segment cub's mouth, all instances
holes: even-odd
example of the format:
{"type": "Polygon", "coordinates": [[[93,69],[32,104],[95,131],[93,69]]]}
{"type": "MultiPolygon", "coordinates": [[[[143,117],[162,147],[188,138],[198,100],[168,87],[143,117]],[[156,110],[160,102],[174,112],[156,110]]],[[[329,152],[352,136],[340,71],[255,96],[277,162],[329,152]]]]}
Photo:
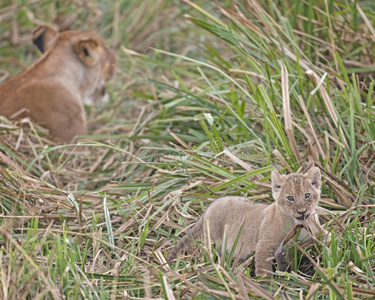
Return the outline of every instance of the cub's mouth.
{"type": "Polygon", "coordinates": [[[297,220],[301,220],[302,221],[308,218],[309,216],[309,214],[305,215],[299,217],[296,217],[297,220]]]}

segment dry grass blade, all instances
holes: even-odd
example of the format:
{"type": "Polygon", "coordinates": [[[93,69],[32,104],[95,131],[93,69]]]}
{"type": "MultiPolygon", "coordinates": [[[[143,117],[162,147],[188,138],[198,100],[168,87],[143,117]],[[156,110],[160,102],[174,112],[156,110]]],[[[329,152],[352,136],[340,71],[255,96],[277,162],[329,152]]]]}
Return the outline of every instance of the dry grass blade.
{"type": "Polygon", "coordinates": [[[367,17],[364,13],[359,4],[357,2],[356,6],[356,10],[357,9],[361,16],[368,28],[371,34],[371,37],[374,42],[375,42],[375,30],[371,23],[367,17]]]}
{"type": "Polygon", "coordinates": [[[193,149],[180,138],[170,130],[168,129],[169,134],[184,147],[186,148],[184,149],[193,150],[193,149]]]}
{"type": "Polygon", "coordinates": [[[246,277],[243,273],[238,273],[236,277],[242,284],[243,285],[247,287],[252,294],[263,299],[270,300],[274,300],[275,298],[265,290],[260,287],[255,281],[250,278],[246,277]]]}
{"type": "Polygon", "coordinates": [[[339,127],[337,114],[333,106],[329,96],[325,89],[323,84],[319,84],[321,80],[317,74],[311,70],[307,70],[309,71],[306,71],[306,75],[310,78],[316,87],[319,87],[319,91],[328,110],[331,117],[336,128],[339,128],[341,135],[348,150],[350,149],[346,140],[345,136],[342,131],[342,127],[339,127]]]}
{"type": "Polygon", "coordinates": [[[306,296],[306,300],[312,299],[314,296],[314,295],[319,288],[321,286],[317,283],[313,284],[312,284],[309,290],[307,295],[306,296]]]}
{"type": "Polygon", "coordinates": [[[162,278],[165,291],[167,299],[168,300],[175,300],[175,298],[173,292],[170,287],[167,281],[167,279],[164,275],[162,278]]]}
{"type": "Polygon", "coordinates": [[[273,150],[272,154],[274,154],[277,158],[278,160],[281,164],[283,168],[287,168],[290,173],[294,172],[293,171],[290,167],[286,160],[283,157],[280,152],[276,149],[274,150],[273,150]]]}
{"type": "Polygon", "coordinates": [[[303,227],[303,225],[298,224],[300,225],[295,226],[295,228],[287,235],[282,242],[282,244],[283,246],[287,244],[303,227]]]}
{"type": "Polygon", "coordinates": [[[323,150],[318,139],[313,125],[309,114],[304,101],[301,95],[298,95],[298,97],[300,101],[301,107],[306,118],[308,122],[310,129],[311,132],[314,138],[315,145],[317,146],[320,154],[325,160],[325,155],[323,150]]]}
{"type": "Polygon", "coordinates": [[[244,298],[246,300],[250,300],[250,298],[248,296],[248,292],[247,292],[243,281],[241,275],[243,273],[239,273],[236,275],[236,279],[237,279],[240,291],[240,292],[244,298]]]}
{"type": "MultiPolygon", "coordinates": [[[[254,171],[254,169],[248,164],[235,155],[227,149],[223,149],[225,150],[223,151],[215,156],[215,157],[219,157],[220,155],[224,154],[229,157],[231,161],[239,165],[247,171],[250,172],[254,171]]],[[[254,176],[258,179],[256,180],[260,180],[264,179],[264,176],[263,176],[259,174],[254,176]]]]}
{"type": "Polygon", "coordinates": [[[301,160],[297,147],[297,145],[293,131],[292,122],[292,116],[290,107],[289,90],[288,72],[284,64],[280,62],[281,68],[281,75],[282,95],[284,112],[285,130],[288,137],[289,142],[293,152],[298,162],[301,160]]]}

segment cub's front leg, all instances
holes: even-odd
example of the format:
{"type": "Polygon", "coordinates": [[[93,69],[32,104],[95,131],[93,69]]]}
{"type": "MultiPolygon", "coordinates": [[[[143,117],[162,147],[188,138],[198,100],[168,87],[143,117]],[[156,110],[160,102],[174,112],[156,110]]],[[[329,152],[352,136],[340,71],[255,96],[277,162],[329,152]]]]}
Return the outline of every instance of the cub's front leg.
{"type": "Polygon", "coordinates": [[[283,272],[287,270],[288,266],[289,265],[287,260],[286,259],[287,249],[285,244],[284,246],[284,242],[281,242],[281,243],[274,254],[274,256],[276,260],[278,268],[279,271],[283,272]]]}
{"type": "Polygon", "coordinates": [[[257,244],[256,246],[255,255],[255,270],[256,276],[261,276],[266,275],[270,277],[272,277],[272,258],[274,254],[277,249],[277,244],[267,241],[260,240],[257,244]]]}
{"type": "MultiPolygon", "coordinates": [[[[303,225],[299,224],[301,225],[296,225],[294,228],[282,241],[274,254],[275,259],[276,259],[279,271],[286,271],[288,266],[288,262],[286,259],[287,249],[286,244],[290,244],[290,240],[302,229],[303,229],[303,225]]],[[[307,236],[302,234],[304,239],[307,236]]],[[[301,235],[300,234],[299,241],[301,237],[301,235]]]]}

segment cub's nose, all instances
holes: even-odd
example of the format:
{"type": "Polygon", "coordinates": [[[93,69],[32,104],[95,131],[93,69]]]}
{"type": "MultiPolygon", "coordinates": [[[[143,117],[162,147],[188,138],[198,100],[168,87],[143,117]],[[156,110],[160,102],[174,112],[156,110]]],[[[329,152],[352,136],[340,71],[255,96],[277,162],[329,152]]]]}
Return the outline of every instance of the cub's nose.
{"type": "Polygon", "coordinates": [[[307,212],[307,208],[303,209],[299,210],[301,209],[296,209],[297,213],[302,214],[302,215],[306,213],[307,212]]]}

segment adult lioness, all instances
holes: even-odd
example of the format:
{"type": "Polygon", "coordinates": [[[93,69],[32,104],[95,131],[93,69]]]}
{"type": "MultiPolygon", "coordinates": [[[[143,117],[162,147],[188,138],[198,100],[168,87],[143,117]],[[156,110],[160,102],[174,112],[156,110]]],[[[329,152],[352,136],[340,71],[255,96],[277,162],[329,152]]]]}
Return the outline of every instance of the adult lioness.
{"type": "Polygon", "coordinates": [[[22,73],[0,86],[0,114],[10,118],[19,118],[28,117],[46,127],[54,140],[65,143],[71,141],[74,136],[86,133],[86,123],[83,103],[95,102],[106,96],[105,82],[113,77],[116,63],[116,56],[106,45],[104,40],[99,36],[93,33],[70,31],[59,33],[55,30],[46,26],[42,26],[33,31],[34,42],[44,54],[40,59],[22,73]]]}

